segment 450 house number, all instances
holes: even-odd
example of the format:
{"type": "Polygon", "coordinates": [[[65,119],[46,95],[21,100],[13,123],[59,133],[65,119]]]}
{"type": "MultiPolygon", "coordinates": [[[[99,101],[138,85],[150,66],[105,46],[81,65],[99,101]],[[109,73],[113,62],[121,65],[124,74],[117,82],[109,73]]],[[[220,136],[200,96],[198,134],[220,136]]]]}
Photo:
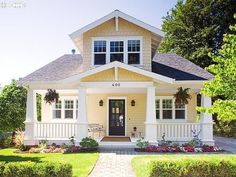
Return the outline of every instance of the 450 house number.
{"type": "Polygon", "coordinates": [[[115,87],[119,87],[120,85],[120,83],[112,83],[112,86],[115,87]]]}

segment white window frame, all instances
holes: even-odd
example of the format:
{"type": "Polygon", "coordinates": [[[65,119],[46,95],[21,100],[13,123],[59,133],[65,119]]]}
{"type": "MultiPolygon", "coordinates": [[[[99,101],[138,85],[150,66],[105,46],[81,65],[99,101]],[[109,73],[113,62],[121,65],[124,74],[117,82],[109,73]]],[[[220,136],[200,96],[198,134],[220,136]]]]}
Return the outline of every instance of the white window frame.
{"type": "Polygon", "coordinates": [[[52,108],[52,118],[56,120],[61,120],[62,118],[62,103],[60,99],[59,101],[58,99],[58,103],[60,101],[61,103],[60,107],[61,106],[60,110],[59,108],[56,108],[56,105],[57,103],[53,103],[52,108]],[[53,114],[55,110],[55,115],[56,115],[56,111],[59,110],[61,111],[61,117],[59,118],[57,118],[53,116],[54,114],[53,114]]]}
{"type": "MultiPolygon", "coordinates": [[[[134,53],[139,53],[139,60],[141,60],[141,42],[139,39],[140,43],[140,50],[138,51],[128,51],[128,41],[136,40],[134,39],[128,39],[127,42],[127,65],[128,63],[128,55],[133,53],[136,54],[134,53]]],[[[128,64],[131,65],[140,65],[138,64],[128,64]]],[[[141,61],[140,62],[141,64],[141,61]]]]}
{"type": "Polygon", "coordinates": [[[59,118],[54,118],[53,116],[53,112],[55,109],[54,110],[55,106],[55,104],[54,102],[51,106],[51,113],[52,121],[59,122],[72,122],[76,121],[76,112],[78,109],[76,107],[76,100],[78,100],[78,97],[76,96],[60,96],[59,101],[61,101],[61,116],[60,120],[59,118]],[[73,100],[73,119],[65,118],[65,110],[69,110],[67,109],[65,109],[65,100],[73,100]]]}
{"type": "Polygon", "coordinates": [[[185,109],[177,109],[179,110],[183,110],[185,111],[185,115],[184,119],[176,119],[175,116],[175,109],[176,111],[175,104],[175,98],[172,96],[156,96],[156,100],[159,99],[160,101],[159,107],[160,117],[161,118],[157,119],[156,118],[157,122],[174,122],[172,121],[177,122],[186,122],[187,120],[187,104],[185,104],[185,109]],[[165,99],[172,99],[172,119],[163,119],[163,109],[162,100],[164,100],[165,99]]]}
{"type": "Polygon", "coordinates": [[[94,62],[94,41],[106,41],[106,64],[109,63],[110,63],[110,42],[113,41],[123,41],[124,43],[124,63],[127,64],[128,64],[128,40],[140,40],[140,64],[129,64],[133,66],[137,66],[139,67],[143,65],[143,37],[141,36],[125,36],[127,37],[119,36],[114,36],[112,37],[92,37],[92,43],[91,48],[92,54],[91,66],[96,67],[102,65],[95,65],[94,62]]]}
{"type": "MultiPolygon", "coordinates": [[[[105,61],[107,61],[106,59],[107,57],[107,51],[108,49],[107,48],[108,44],[107,46],[107,41],[105,40],[94,40],[92,46],[93,44],[93,55],[92,53],[93,57],[93,64],[94,66],[95,58],[95,54],[105,54],[106,58],[105,57],[105,61]],[[95,52],[94,49],[94,41],[105,41],[106,43],[106,52],[95,52]]],[[[100,65],[95,65],[98,66],[100,65]]],[[[105,62],[105,63],[106,63],[106,62],[105,62]]]]}

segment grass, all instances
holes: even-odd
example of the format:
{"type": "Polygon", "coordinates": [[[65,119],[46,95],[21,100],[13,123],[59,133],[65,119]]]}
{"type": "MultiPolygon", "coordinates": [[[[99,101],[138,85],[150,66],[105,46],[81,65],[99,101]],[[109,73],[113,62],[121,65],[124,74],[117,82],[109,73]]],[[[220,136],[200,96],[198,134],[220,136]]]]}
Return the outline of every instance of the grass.
{"type": "Polygon", "coordinates": [[[8,149],[4,149],[0,150],[0,161],[10,162],[23,161],[29,161],[40,162],[44,161],[53,162],[57,163],[58,162],[71,164],[73,168],[73,175],[77,177],[86,177],[92,169],[96,162],[98,158],[98,153],[79,153],[65,154],[57,153],[37,154],[32,154],[27,153],[23,154],[13,153],[17,149],[10,148],[6,148],[8,149]]]}
{"type": "Polygon", "coordinates": [[[221,160],[219,159],[230,160],[236,162],[236,155],[224,154],[202,154],[188,155],[178,154],[174,155],[166,154],[164,155],[146,155],[134,157],[132,160],[132,166],[137,177],[145,177],[149,176],[149,172],[148,167],[149,162],[155,160],[179,160],[188,158],[189,159],[202,159],[207,160],[212,159],[216,159],[221,160]]]}

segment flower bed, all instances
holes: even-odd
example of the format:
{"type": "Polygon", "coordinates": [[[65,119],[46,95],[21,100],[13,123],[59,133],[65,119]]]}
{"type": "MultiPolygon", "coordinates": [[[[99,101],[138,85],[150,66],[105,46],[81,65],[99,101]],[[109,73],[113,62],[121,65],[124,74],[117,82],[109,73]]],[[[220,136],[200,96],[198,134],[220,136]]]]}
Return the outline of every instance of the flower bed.
{"type": "Polygon", "coordinates": [[[142,150],[134,149],[137,151],[151,152],[166,153],[176,153],[181,152],[185,153],[190,152],[194,153],[201,152],[218,152],[223,151],[222,149],[217,146],[211,146],[205,145],[201,147],[197,147],[186,145],[188,146],[163,146],[149,145],[149,146],[145,148],[142,150]]]}

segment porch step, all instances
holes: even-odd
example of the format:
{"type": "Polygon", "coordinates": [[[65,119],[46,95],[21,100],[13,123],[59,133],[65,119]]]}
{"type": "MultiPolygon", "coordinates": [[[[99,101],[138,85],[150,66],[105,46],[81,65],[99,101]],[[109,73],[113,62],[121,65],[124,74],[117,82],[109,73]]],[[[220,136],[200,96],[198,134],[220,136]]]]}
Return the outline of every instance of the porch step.
{"type": "Polygon", "coordinates": [[[99,149],[102,150],[121,150],[134,149],[135,147],[135,143],[133,142],[110,142],[106,141],[108,142],[99,142],[99,149]]]}

